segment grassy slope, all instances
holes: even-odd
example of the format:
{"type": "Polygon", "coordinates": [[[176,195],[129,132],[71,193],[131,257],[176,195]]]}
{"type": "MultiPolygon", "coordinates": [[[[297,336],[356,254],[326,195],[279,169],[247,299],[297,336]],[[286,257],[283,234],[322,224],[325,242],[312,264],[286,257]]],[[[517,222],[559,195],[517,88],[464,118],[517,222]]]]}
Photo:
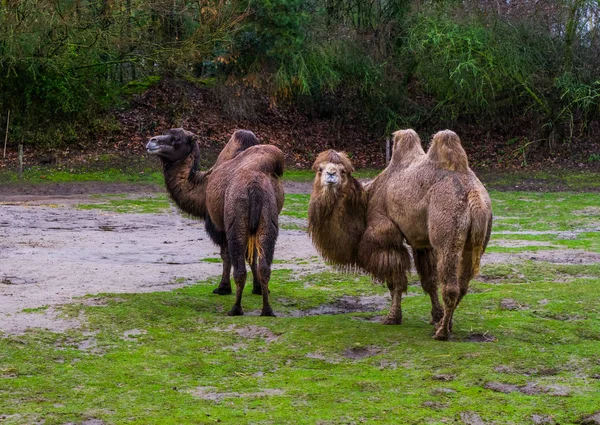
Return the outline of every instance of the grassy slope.
{"type": "MultiPolygon", "coordinates": [[[[510,262],[487,265],[460,306],[455,319],[455,340],[444,344],[430,339],[432,329],[428,322],[429,304],[412,275],[409,295],[404,302],[404,324],[398,328],[365,320],[386,312],[298,317],[291,316],[348,295],[385,294],[383,287],[372,285],[367,278],[330,272],[300,277],[285,269],[274,273],[271,288],[274,309],[281,316],[275,319],[250,316],[231,318],[224,315],[234,299],[210,294],[215,279],[169,293],[102,295],[105,306],[85,306],[85,300],[63,308],[65,315],[87,317],[85,328],[57,334],[39,330],[0,339],[0,411],[6,424],[29,424],[43,419],[45,424],[61,424],[95,418],[109,423],[206,424],[217,422],[243,424],[451,423],[474,411],[485,423],[531,424],[532,415],[547,415],[554,423],[569,424],[599,409],[600,373],[600,265],[560,265],[509,258],[510,262]],[[506,394],[485,388],[490,381],[522,386],[532,382],[544,391],[532,396],[516,391],[506,394]],[[473,333],[496,337],[493,343],[466,342],[473,333]],[[513,300],[515,311],[502,307],[507,299],[513,300]]],[[[492,192],[497,220],[493,244],[519,242],[526,244],[512,250],[529,251],[526,242],[554,245],[548,248],[599,250],[598,220],[599,196],[565,193],[548,194],[492,192]],[[555,233],[505,234],[501,232],[548,230],[555,233]],[[596,228],[585,233],[560,233],[596,228]]],[[[97,198],[103,208],[124,212],[156,212],[168,207],[165,197],[136,200],[97,198]]],[[[305,218],[308,195],[288,195],[284,214],[297,218],[305,218]]],[[[246,313],[260,309],[260,298],[247,292],[244,301],[246,313]]]]}

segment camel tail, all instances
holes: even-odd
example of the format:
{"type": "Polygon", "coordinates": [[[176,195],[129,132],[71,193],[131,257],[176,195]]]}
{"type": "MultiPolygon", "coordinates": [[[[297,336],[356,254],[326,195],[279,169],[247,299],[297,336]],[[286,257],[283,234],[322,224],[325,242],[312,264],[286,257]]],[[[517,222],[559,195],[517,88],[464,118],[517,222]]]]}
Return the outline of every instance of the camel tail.
{"type": "Polygon", "coordinates": [[[470,240],[472,248],[472,276],[475,277],[479,275],[480,269],[480,261],[490,239],[492,226],[492,215],[489,207],[482,198],[481,194],[477,192],[471,192],[468,199],[471,218],[470,240]]]}
{"type": "Polygon", "coordinates": [[[260,224],[263,206],[263,194],[261,189],[255,182],[248,187],[249,212],[248,223],[248,240],[246,254],[247,252],[247,261],[251,263],[256,254],[259,260],[262,255],[257,233],[260,224]]]}

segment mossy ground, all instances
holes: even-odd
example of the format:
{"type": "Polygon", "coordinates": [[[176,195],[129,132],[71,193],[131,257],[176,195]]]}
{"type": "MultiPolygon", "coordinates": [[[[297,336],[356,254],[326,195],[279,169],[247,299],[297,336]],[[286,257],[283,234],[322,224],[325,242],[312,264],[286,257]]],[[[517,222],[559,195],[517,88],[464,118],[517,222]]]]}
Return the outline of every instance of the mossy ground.
{"type": "MultiPolygon", "coordinates": [[[[527,253],[536,249],[599,252],[599,197],[594,194],[511,192],[491,192],[496,220],[489,255],[505,255],[505,261],[487,263],[459,307],[455,316],[453,341],[432,341],[432,326],[428,324],[430,305],[413,274],[403,303],[404,323],[400,326],[382,326],[377,319],[387,311],[302,315],[322,305],[334,305],[342,296],[383,296],[387,290],[362,276],[328,272],[303,275],[282,268],[272,273],[271,298],[277,318],[258,317],[262,298],[251,294],[247,285],[243,303],[247,316],[227,317],[234,297],[212,295],[216,278],[169,292],[143,294],[95,295],[93,304],[83,298],[61,308],[65,316],[82,318],[82,328],[61,333],[38,330],[0,337],[0,419],[7,424],[64,424],[96,419],[108,424],[336,424],[375,423],[427,424],[468,423],[465,417],[476,417],[487,424],[530,424],[534,414],[552,423],[571,424],[599,409],[600,379],[600,264],[557,264],[508,255],[527,253]],[[506,393],[492,389],[499,383],[513,389],[506,393]]],[[[156,213],[170,207],[166,197],[159,195],[146,198],[99,197],[96,206],[112,211],[156,213]]],[[[288,195],[284,214],[298,220],[305,220],[308,195],[288,195]]],[[[30,314],[43,314],[44,306],[29,310],[30,314]]]]}

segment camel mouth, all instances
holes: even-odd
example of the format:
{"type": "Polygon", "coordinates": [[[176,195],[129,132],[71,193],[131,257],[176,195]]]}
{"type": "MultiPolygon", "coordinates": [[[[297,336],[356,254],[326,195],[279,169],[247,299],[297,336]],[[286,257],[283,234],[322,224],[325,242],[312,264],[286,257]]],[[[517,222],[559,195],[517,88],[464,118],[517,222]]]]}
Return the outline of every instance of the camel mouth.
{"type": "Polygon", "coordinates": [[[154,140],[153,142],[152,140],[148,142],[146,146],[146,149],[148,153],[154,154],[158,153],[161,149],[160,145],[158,145],[154,140]]]}
{"type": "Polygon", "coordinates": [[[327,175],[324,180],[325,184],[329,186],[332,186],[338,184],[338,177],[335,175],[327,175]]]}

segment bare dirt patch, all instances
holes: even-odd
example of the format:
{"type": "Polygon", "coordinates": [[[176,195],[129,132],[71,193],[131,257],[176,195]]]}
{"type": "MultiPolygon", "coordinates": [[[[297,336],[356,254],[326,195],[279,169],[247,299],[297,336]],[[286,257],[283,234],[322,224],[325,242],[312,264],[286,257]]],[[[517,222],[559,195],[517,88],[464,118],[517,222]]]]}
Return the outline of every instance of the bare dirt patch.
{"type": "Polygon", "coordinates": [[[191,392],[192,396],[202,399],[216,402],[220,402],[227,398],[259,398],[273,396],[279,396],[284,394],[284,391],[279,389],[264,389],[250,393],[228,392],[218,392],[216,387],[212,387],[198,387],[191,392]]]}
{"type": "Polygon", "coordinates": [[[542,386],[532,382],[520,386],[512,384],[508,384],[499,382],[489,382],[484,385],[486,389],[507,394],[514,392],[519,392],[526,395],[536,395],[544,393],[549,395],[562,397],[569,396],[571,393],[568,387],[557,385],[542,386]]]}
{"type": "Polygon", "coordinates": [[[463,424],[468,425],[485,425],[485,423],[482,419],[477,413],[473,412],[462,412],[460,415],[461,421],[462,419],[463,424]]]}
{"type": "Polygon", "coordinates": [[[600,411],[597,412],[589,416],[584,417],[579,420],[578,423],[582,425],[600,425],[600,411]]]}
{"type": "Polygon", "coordinates": [[[503,310],[509,310],[513,311],[520,310],[524,310],[528,308],[529,307],[525,304],[519,302],[519,301],[509,298],[505,298],[500,301],[500,308],[503,310]]]}
{"type": "Polygon", "coordinates": [[[349,359],[355,360],[359,360],[368,357],[374,356],[380,353],[381,349],[377,347],[370,346],[366,347],[356,346],[357,347],[352,347],[344,351],[343,356],[349,359]]]}
{"type": "Polygon", "coordinates": [[[216,328],[212,330],[219,332],[234,332],[243,338],[260,338],[268,342],[272,342],[278,339],[280,337],[267,328],[254,325],[243,326],[231,325],[225,328],[216,328]]]}
{"type": "Polygon", "coordinates": [[[554,421],[551,416],[534,414],[531,418],[532,422],[536,425],[554,424],[554,421]]]}
{"type": "Polygon", "coordinates": [[[596,264],[600,262],[600,253],[571,249],[573,250],[562,250],[540,251],[533,253],[522,253],[516,255],[521,258],[536,261],[542,261],[557,264],[596,264]]]}

